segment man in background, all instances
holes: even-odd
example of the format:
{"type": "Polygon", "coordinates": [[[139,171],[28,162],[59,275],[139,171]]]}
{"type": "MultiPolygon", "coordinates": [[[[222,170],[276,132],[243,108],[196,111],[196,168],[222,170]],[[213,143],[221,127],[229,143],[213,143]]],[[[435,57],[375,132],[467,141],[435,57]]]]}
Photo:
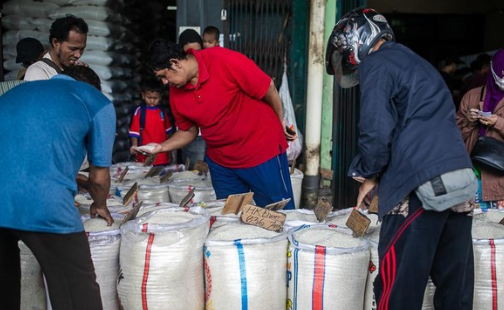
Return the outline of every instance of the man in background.
{"type": "Polygon", "coordinates": [[[68,67],[75,65],[84,65],[79,60],[83,53],[86,46],[88,27],[87,23],[82,19],[72,15],[68,15],[54,21],[51,26],[49,39],[51,47],[41,60],[36,62],[27,68],[24,80],[28,81],[48,79],[55,75],[63,72],[68,67]]]}
{"type": "Polygon", "coordinates": [[[49,294],[53,309],[94,310],[102,309],[99,287],[97,283],[87,238],[74,199],[77,189],[75,177],[87,151],[90,163],[88,184],[89,193],[94,201],[90,208],[90,217],[100,216],[110,226],[113,220],[106,206],[106,201],[110,185],[109,167],[112,159],[112,150],[115,133],[115,112],[112,103],[96,89],[101,85],[98,76],[89,68],[82,66],[73,66],[49,80],[43,80],[20,84],[0,97],[0,142],[3,149],[0,153],[0,162],[4,168],[0,170],[0,194],[3,200],[0,209],[0,295],[3,309],[20,309],[20,287],[21,273],[18,241],[22,240],[34,255],[41,266],[47,282],[49,294]]]}
{"type": "Polygon", "coordinates": [[[43,57],[44,53],[44,48],[41,42],[34,38],[28,37],[23,39],[22,39],[17,43],[16,48],[17,54],[16,59],[16,63],[21,63],[23,67],[18,73],[16,80],[23,80],[25,75],[26,70],[29,66],[38,61],[43,57]]]}

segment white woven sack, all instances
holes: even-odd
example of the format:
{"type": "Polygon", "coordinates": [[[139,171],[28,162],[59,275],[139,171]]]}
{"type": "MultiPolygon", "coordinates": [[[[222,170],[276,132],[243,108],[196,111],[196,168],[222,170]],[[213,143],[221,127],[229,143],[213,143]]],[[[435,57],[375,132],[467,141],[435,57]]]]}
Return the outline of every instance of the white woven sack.
{"type": "Polygon", "coordinates": [[[15,59],[13,57],[12,59],[8,59],[4,61],[3,65],[5,69],[10,71],[19,70],[23,68],[20,63],[16,63],[15,59]]]}
{"type": "Polygon", "coordinates": [[[2,13],[6,15],[18,15],[32,17],[47,17],[49,13],[59,9],[59,5],[53,2],[49,2],[45,1],[44,2],[27,0],[11,0],[3,3],[3,9],[2,13]]]}
{"type": "Polygon", "coordinates": [[[504,230],[500,224],[489,222],[482,225],[486,226],[482,229],[493,229],[500,237],[490,235],[485,239],[474,233],[477,223],[473,221],[473,238],[477,237],[482,239],[473,239],[474,261],[474,271],[475,275],[474,286],[474,309],[483,310],[504,309],[504,263],[504,230]]]}
{"type": "Polygon", "coordinates": [[[204,309],[203,245],[209,229],[209,213],[200,208],[192,208],[187,212],[180,208],[167,208],[146,213],[134,220],[128,222],[121,227],[122,239],[120,253],[120,260],[121,272],[118,278],[117,289],[121,304],[125,310],[150,309],[168,309],[187,310],[204,309]]]}
{"type": "Polygon", "coordinates": [[[277,233],[235,221],[212,230],[205,243],[205,280],[206,286],[205,299],[206,309],[233,310],[262,310],[285,309],[286,295],[286,274],[285,270],[286,262],[287,239],[285,233],[277,233]]]}
{"type": "Polygon", "coordinates": [[[211,201],[216,200],[216,194],[209,177],[200,176],[199,178],[195,179],[174,179],[170,178],[168,182],[169,193],[171,202],[180,203],[183,199],[190,191],[194,189],[194,196],[190,202],[195,203],[203,201],[211,201]]]}
{"type": "Polygon", "coordinates": [[[54,20],[47,18],[41,17],[37,17],[39,18],[34,18],[30,20],[30,24],[32,28],[42,32],[46,33],[46,38],[44,41],[40,41],[44,44],[48,44],[46,43],[49,42],[49,37],[50,29],[54,20]]]}
{"type": "Polygon", "coordinates": [[[27,246],[22,241],[18,241],[18,246],[20,250],[21,276],[21,305],[20,309],[41,310],[46,310],[46,301],[45,288],[41,268],[36,258],[27,246]]]}
{"type": "Polygon", "coordinates": [[[20,15],[4,15],[1,20],[2,24],[6,29],[13,30],[31,30],[35,28],[29,23],[32,19],[32,17],[28,17],[20,15]]]}
{"type": "Polygon", "coordinates": [[[6,44],[17,44],[18,41],[24,38],[29,37],[35,38],[41,42],[46,42],[48,39],[48,34],[46,33],[35,30],[9,30],[4,33],[2,38],[5,45],[6,44]]]}
{"type": "Polygon", "coordinates": [[[87,37],[86,45],[86,49],[89,50],[94,50],[107,51],[113,49],[114,45],[114,41],[112,38],[108,37],[89,35],[87,37]]]}
{"type": "Polygon", "coordinates": [[[369,242],[370,260],[369,259],[368,272],[366,282],[366,286],[364,300],[364,310],[377,310],[376,298],[374,292],[374,281],[376,277],[379,272],[379,259],[378,250],[379,234],[379,230],[371,236],[366,236],[366,238],[369,242]]]}
{"type": "Polygon", "coordinates": [[[91,254],[96,276],[96,280],[100,287],[100,292],[103,308],[105,310],[119,310],[119,305],[117,295],[117,277],[119,273],[119,254],[121,239],[119,224],[125,215],[117,214],[113,214],[114,221],[113,228],[106,227],[106,221],[102,219],[90,219],[89,216],[84,218],[84,226],[87,233],[91,254]],[[86,221],[102,221],[103,230],[99,229],[89,229],[86,221]]]}
{"type": "Polygon", "coordinates": [[[293,210],[279,210],[286,215],[286,219],[284,225],[284,229],[285,231],[305,225],[309,225],[324,224],[326,221],[320,222],[318,221],[315,214],[313,210],[305,209],[297,209],[293,210]]]}
{"type": "Polygon", "coordinates": [[[362,310],[364,303],[364,293],[370,256],[368,241],[362,238],[355,238],[346,230],[335,227],[331,227],[324,225],[315,225],[313,226],[302,226],[289,232],[288,271],[289,275],[288,292],[288,308],[295,310],[322,309],[340,310],[362,310]],[[300,242],[304,240],[309,240],[309,242],[300,242]]]}
{"type": "Polygon", "coordinates": [[[121,17],[109,8],[104,6],[82,5],[75,6],[66,6],[56,9],[47,15],[52,19],[56,19],[64,17],[68,14],[72,14],[81,18],[85,20],[104,21],[119,22],[121,17]]]}

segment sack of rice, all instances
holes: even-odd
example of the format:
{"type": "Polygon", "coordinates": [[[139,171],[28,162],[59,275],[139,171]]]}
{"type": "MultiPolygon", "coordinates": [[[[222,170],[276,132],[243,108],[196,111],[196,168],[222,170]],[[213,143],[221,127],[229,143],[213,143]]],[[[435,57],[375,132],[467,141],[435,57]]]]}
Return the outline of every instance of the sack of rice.
{"type": "Polygon", "coordinates": [[[207,210],[211,216],[210,221],[210,230],[215,228],[226,224],[226,223],[239,221],[240,212],[237,214],[231,213],[225,214],[221,214],[226,202],[225,198],[221,200],[217,200],[205,202],[205,201],[194,203],[193,206],[198,206],[203,208],[207,210]]]}
{"type": "Polygon", "coordinates": [[[111,226],[107,226],[106,220],[99,218],[91,218],[87,217],[83,222],[85,230],[87,234],[91,252],[91,256],[95,270],[96,276],[96,280],[99,285],[103,308],[105,310],[118,310],[119,306],[117,298],[117,278],[119,271],[119,253],[121,238],[119,226],[121,221],[124,216],[117,214],[113,214],[114,222],[111,226]]]}
{"type": "Polygon", "coordinates": [[[20,250],[21,282],[21,305],[20,309],[41,310],[46,310],[46,298],[45,287],[41,269],[37,260],[28,247],[21,241],[19,241],[18,246],[20,250]]]}
{"type": "Polygon", "coordinates": [[[378,226],[378,229],[375,229],[370,233],[365,236],[369,243],[370,257],[366,282],[366,286],[364,300],[364,310],[376,310],[377,308],[376,300],[374,292],[374,281],[379,271],[379,257],[378,252],[379,234],[380,230],[378,226]]]}
{"type": "Polygon", "coordinates": [[[168,309],[187,310],[204,309],[204,303],[203,246],[204,242],[209,230],[209,213],[200,208],[190,208],[187,213],[181,208],[167,208],[149,212],[121,226],[122,239],[120,253],[120,273],[118,278],[117,289],[121,305],[124,310],[151,309],[168,309]]]}
{"type": "MultiPolygon", "coordinates": [[[[133,203],[128,204],[127,206],[123,206],[123,201],[116,196],[112,196],[106,200],[106,204],[108,208],[111,213],[116,213],[125,214],[129,212],[133,207],[133,203]]],[[[90,195],[86,193],[87,194],[77,194],[74,198],[75,202],[78,206],[80,214],[85,217],[89,215],[89,209],[93,201],[90,195]]]]}
{"type": "Polygon", "coordinates": [[[501,263],[504,261],[504,227],[500,224],[482,221],[473,221],[472,235],[473,239],[474,263],[474,273],[475,277],[474,284],[474,309],[483,310],[499,309],[504,308],[504,264],[501,263]]]}
{"type": "Polygon", "coordinates": [[[211,182],[210,178],[203,176],[198,177],[200,178],[182,179],[174,179],[170,178],[168,182],[169,193],[171,201],[175,203],[180,203],[185,196],[192,190],[194,189],[194,193],[195,195],[191,201],[193,203],[204,201],[209,201],[216,200],[216,195],[211,182]]]}
{"type": "Polygon", "coordinates": [[[353,209],[354,208],[347,208],[329,213],[326,219],[326,224],[330,224],[335,225],[338,227],[346,227],[346,222],[349,216],[353,209]]]}
{"type": "Polygon", "coordinates": [[[434,296],[436,288],[432,281],[430,276],[425,290],[423,303],[422,310],[435,310],[434,303],[434,296]]]}
{"type": "MultiPolygon", "coordinates": [[[[296,209],[292,210],[279,210],[286,215],[286,219],[284,225],[284,230],[288,231],[293,228],[296,228],[303,225],[309,225],[322,224],[317,219],[315,214],[313,210],[305,209],[296,209]]],[[[321,222],[325,224],[325,221],[321,222]]]]}
{"type": "Polygon", "coordinates": [[[179,204],[172,203],[168,202],[161,202],[163,203],[147,204],[143,204],[139,210],[137,214],[137,217],[139,217],[146,213],[153,211],[158,210],[169,208],[175,208],[179,207],[179,204]]]}
{"type": "Polygon", "coordinates": [[[233,310],[262,310],[285,309],[286,295],[286,275],[285,268],[287,261],[286,257],[287,243],[286,234],[269,231],[258,227],[245,224],[236,221],[211,230],[205,243],[205,276],[206,288],[205,299],[206,309],[233,310]]]}
{"type": "Polygon", "coordinates": [[[504,210],[496,209],[490,209],[485,212],[477,214],[474,215],[474,221],[482,220],[488,222],[498,223],[502,220],[504,219],[504,210]]]}
{"type": "Polygon", "coordinates": [[[170,199],[168,185],[169,184],[160,182],[160,176],[145,178],[135,179],[124,182],[117,184],[117,193],[123,198],[128,192],[136,182],[138,186],[138,190],[137,194],[134,198],[135,202],[143,201],[144,203],[151,204],[166,202],[170,202],[170,199]]]}
{"type": "Polygon", "coordinates": [[[364,303],[364,295],[370,256],[368,240],[361,238],[354,238],[348,231],[335,227],[331,227],[324,225],[317,225],[311,226],[305,225],[289,231],[288,272],[289,276],[288,291],[288,306],[294,310],[318,309],[345,310],[362,310],[364,303]]]}

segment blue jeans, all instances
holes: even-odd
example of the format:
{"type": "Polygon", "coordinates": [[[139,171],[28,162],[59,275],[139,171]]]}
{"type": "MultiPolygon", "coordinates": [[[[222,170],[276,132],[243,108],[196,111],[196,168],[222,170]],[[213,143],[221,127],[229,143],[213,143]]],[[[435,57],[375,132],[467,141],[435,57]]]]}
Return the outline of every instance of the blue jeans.
{"type": "Polygon", "coordinates": [[[249,168],[227,168],[216,163],[207,156],[205,158],[209,168],[213,186],[216,193],[217,199],[223,199],[233,194],[237,194],[246,193],[250,191],[254,192],[253,198],[257,206],[263,207],[269,204],[289,198],[292,200],[283,209],[294,209],[294,201],[288,163],[286,153],[282,153],[259,165],[249,168]]]}
{"type": "Polygon", "coordinates": [[[197,160],[203,161],[205,158],[206,148],[206,144],[204,140],[200,135],[194,141],[182,148],[182,162],[184,165],[188,157],[190,161],[189,167],[186,167],[187,170],[192,170],[197,160]]]}

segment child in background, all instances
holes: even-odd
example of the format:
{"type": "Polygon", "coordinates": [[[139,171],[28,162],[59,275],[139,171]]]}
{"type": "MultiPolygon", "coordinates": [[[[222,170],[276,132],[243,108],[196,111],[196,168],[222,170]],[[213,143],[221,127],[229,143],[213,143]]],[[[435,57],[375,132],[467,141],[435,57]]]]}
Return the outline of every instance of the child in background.
{"type": "Polygon", "coordinates": [[[218,46],[220,45],[219,36],[220,38],[220,33],[219,29],[213,26],[209,26],[204,29],[203,36],[203,44],[204,48],[208,48],[218,46]]]}
{"type": "MultiPolygon", "coordinates": [[[[137,107],[133,116],[130,128],[129,135],[131,139],[131,146],[130,150],[131,154],[136,154],[136,162],[145,162],[146,156],[137,153],[134,149],[139,146],[153,142],[160,143],[166,140],[172,132],[172,127],[169,121],[167,113],[163,108],[159,106],[162,94],[163,86],[158,79],[150,78],[141,83],[141,94],[143,102],[137,107]]],[[[168,153],[163,152],[158,154],[153,164],[155,166],[163,166],[170,164],[170,158],[168,153]]]]}

